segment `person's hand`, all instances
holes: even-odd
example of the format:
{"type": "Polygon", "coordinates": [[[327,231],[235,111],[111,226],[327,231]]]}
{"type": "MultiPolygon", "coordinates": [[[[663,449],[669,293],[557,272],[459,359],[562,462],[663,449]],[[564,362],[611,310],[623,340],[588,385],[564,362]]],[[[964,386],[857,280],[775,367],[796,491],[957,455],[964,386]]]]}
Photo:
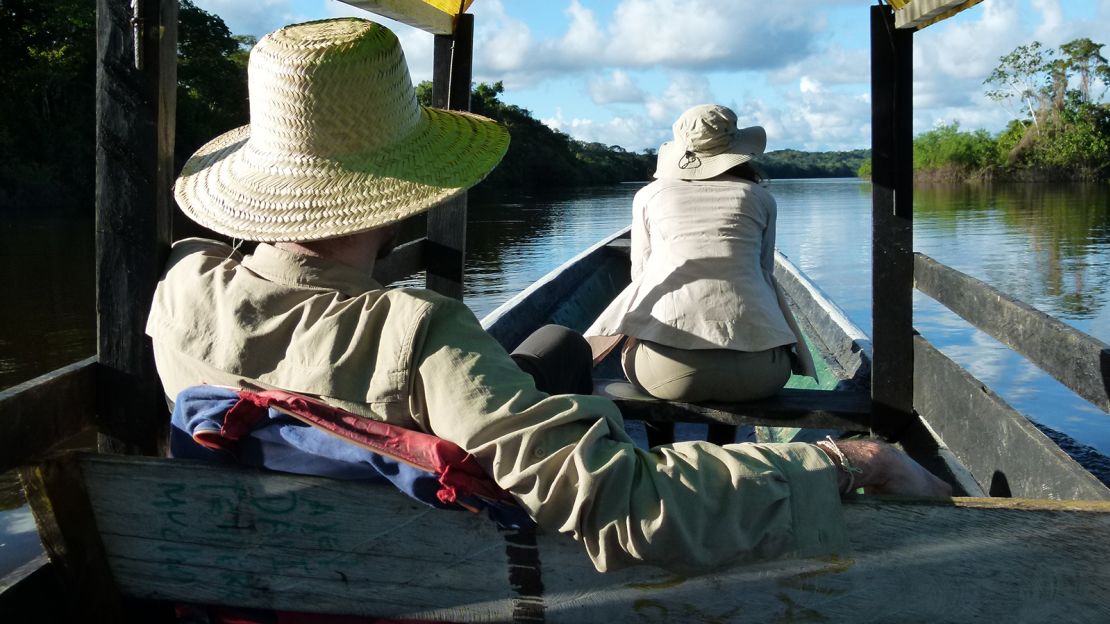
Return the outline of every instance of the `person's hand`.
{"type": "Polygon", "coordinates": [[[863,440],[836,440],[835,446],[847,461],[847,466],[843,466],[841,458],[827,448],[828,442],[818,445],[838,465],[838,475],[842,484],[847,482],[847,474],[844,469],[848,467],[853,468],[853,489],[863,487],[866,494],[880,494],[933,497],[950,497],[952,492],[950,486],[933,475],[904,453],[885,443],[863,440]]]}

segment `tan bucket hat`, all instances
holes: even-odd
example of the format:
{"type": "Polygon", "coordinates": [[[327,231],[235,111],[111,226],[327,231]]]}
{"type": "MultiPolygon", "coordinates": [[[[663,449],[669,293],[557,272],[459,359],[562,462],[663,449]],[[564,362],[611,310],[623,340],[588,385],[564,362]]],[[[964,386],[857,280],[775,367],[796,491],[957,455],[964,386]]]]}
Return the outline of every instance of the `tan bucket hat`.
{"type": "Polygon", "coordinates": [[[486,176],[502,158],[510,141],[507,131],[488,118],[419,106],[399,42],[388,28],[367,20],[346,18],[292,25],[265,36],[252,50],[249,62],[250,124],[221,135],[199,149],[186,163],[173,189],[182,211],[201,225],[234,238],[258,241],[309,241],[347,235],[386,225],[426,210],[465,191],[486,176]]]}
{"type": "Polygon", "coordinates": [[[684,112],[673,125],[674,141],[663,143],[659,149],[655,177],[667,179],[702,180],[714,177],[763,153],[767,142],[766,131],[760,126],[738,128],[736,115],[730,108],[712,104],[693,107],[684,112]]]}

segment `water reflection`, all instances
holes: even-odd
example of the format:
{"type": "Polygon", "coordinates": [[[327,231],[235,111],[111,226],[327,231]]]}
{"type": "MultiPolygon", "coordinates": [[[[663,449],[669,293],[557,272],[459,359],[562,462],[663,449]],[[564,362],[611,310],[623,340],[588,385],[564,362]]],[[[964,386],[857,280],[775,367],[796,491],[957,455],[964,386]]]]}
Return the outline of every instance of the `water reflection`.
{"type": "Polygon", "coordinates": [[[92,219],[43,218],[29,215],[9,216],[0,227],[0,278],[9,296],[0,309],[0,388],[7,387],[86,357],[95,352],[95,308],[94,235],[92,219]]]}
{"type": "Polygon", "coordinates": [[[1110,283],[1110,272],[1105,271],[1110,249],[1110,190],[1104,185],[1076,185],[1062,186],[1023,184],[988,187],[918,188],[915,192],[915,212],[919,227],[916,244],[951,249],[952,238],[974,246],[954,255],[967,266],[979,270],[981,279],[1051,314],[1076,321],[1091,320],[1104,308],[1110,283]]]}
{"type": "Polygon", "coordinates": [[[468,304],[480,318],[547,273],[602,238],[628,225],[630,218],[632,196],[643,184],[625,184],[613,186],[528,193],[481,193],[472,195],[469,205],[465,296],[468,304]]]}
{"type": "MultiPolygon", "coordinates": [[[[914,248],[985,282],[1105,341],[1110,340],[1110,189],[1100,186],[997,185],[978,187],[916,187],[914,248]]],[[[779,246],[829,293],[864,330],[870,332],[870,185],[854,180],[776,181],[771,187],[779,202],[779,246]]],[[[914,326],[947,354],[995,390],[1015,408],[1105,454],[1110,454],[1110,424],[1105,413],[1082,399],[1000,343],[971,326],[928,297],[914,293],[914,326]]]]}

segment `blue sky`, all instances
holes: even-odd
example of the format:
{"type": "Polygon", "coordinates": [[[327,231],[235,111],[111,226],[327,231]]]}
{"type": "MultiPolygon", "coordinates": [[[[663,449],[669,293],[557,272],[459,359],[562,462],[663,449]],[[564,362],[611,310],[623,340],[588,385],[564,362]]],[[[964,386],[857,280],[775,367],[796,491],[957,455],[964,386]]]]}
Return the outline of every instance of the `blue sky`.
{"type": "MultiPolygon", "coordinates": [[[[671,122],[687,107],[712,101],[736,109],[742,124],[766,126],[770,149],[836,150],[869,147],[869,0],[474,0],[476,30],[474,80],[505,82],[503,100],[527,109],[544,122],[579,139],[619,145],[636,152],[669,139],[671,122]]],[[[915,129],[918,133],[945,122],[959,122],[963,128],[1002,129],[1012,114],[983,95],[982,81],[997,64],[1000,56],[1036,39],[1052,48],[1079,36],[1110,44],[1110,0],[984,0],[980,5],[914,35],[915,129]]],[[[333,0],[194,0],[199,7],[222,16],[234,33],[261,35],[288,23],[346,15],[376,19],[392,27],[401,39],[415,81],[430,79],[432,36],[333,0]]]]}

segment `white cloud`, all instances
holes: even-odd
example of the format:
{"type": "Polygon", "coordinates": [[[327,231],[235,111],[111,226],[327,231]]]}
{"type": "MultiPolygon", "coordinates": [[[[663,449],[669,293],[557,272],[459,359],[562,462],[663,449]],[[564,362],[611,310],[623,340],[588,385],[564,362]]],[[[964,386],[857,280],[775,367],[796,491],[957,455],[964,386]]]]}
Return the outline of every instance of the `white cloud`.
{"type": "Polygon", "coordinates": [[[623,0],[616,9],[606,38],[600,40],[602,57],[611,63],[623,66],[684,68],[725,68],[732,69],[780,67],[808,54],[820,25],[811,21],[811,3],[798,0],[779,0],[775,2],[752,0],[623,0]]]}
{"type": "Polygon", "coordinates": [[[783,100],[773,102],[760,98],[749,98],[739,104],[715,96],[707,80],[697,74],[676,71],[662,93],[645,96],[644,115],[615,115],[607,121],[578,118],[567,119],[561,113],[543,122],[580,140],[617,144],[634,151],[657,147],[662,142],[671,139],[671,124],[686,108],[709,102],[720,102],[733,108],[737,113],[741,125],[763,125],[768,133],[770,150],[790,148],[814,150],[845,150],[858,148],[868,143],[870,116],[870,98],[865,87],[855,90],[831,89],[814,77],[801,77],[794,90],[785,94],[783,100]]]}
{"type": "Polygon", "coordinates": [[[791,64],[770,74],[767,79],[773,84],[792,84],[805,75],[820,76],[823,83],[832,85],[847,84],[867,84],[870,79],[870,57],[867,47],[850,49],[835,43],[824,48],[816,50],[812,55],[791,64]]]}
{"type": "Polygon", "coordinates": [[[870,99],[866,91],[850,92],[828,89],[813,79],[800,83],[798,92],[787,94],[784,102],[772,107],[757,99],[739,111],[743,119],[750,119],[766,128],[768,132],[768,149],[772,150],[788,148],[811,150],[841,150],[854,149],[866,144],[869,131],[870,115],[870,99]]]}
{"type": "Polygon", "coordinates": [[[474,64],[475,80],[490,81],[502,80],[509,89],[535,83],[540,78],[535,71],[529,71],[527,67],[531,49],[534,45],[532,34],[527,24],[508,15],[500,0],[489,0],[474,4],[475,21],[474,64]]]}
{"type": "MultiPolygon", "coordinates": [[[[1017,0],[987,0],[978,6],[982,9],[965,12],[955,19],[924,30],[915,35],[914,58],[914,80],[915,132],[925,131],[934,127],[938,121],[957,122],[966,129],[985,127],[994,130],[1002,129],[1009,117],[1005,110],[985,97],[983,81],[999,63],[999,58],[1018,46],[1033,40],[1033,34],[1023,31],[1021,24],[1021,2],[1017,0]]],[[[1034,0],[1050,11],[1056,0],[1034,0]]]]}
{"type": "Polygon", "coordinates": [[[608,145],[619,145],[631,151],[641,151],[645,148],[656,148],[666,138],[657,127],[643,117],[631,116],[615,116],[604,122],[599,122],[592,119],[578,118],[565,119],[561,110],[557,110],[554,117],[541,120],[545,124],[554,129],[559,130],[579,140],[590,142],[598,142],[608,145]]]}
{"type": "Polygon", "coordinates": [[[1063,13],[1059,0],[1031,0],[1032,7],[1042,15],[1034,35],[1037,40],[1045,40],[1053,38],[1053,36],[1062,31],[1065,25],[1063,13]]]}
{"type": "Polygon", "coordinates": [[[588,91],[592,101],[596,104],[602,105],[613,103],[635,103],[644,102],[645,94],[626,72],[619,70],[615,70],[607,77],[595,77],[590,79],[588,85],[588,91]]]}
{"type": "Polygon", "coordinates": [[[605,37],[604,33],[592,11],[582,6],[578,0],[572,0],[566,12],[571,17],[571,23],[567,31],[560,40],[558,47],[558,52],[565,57],[573,58],[577,62],[588,62],[591,55],[597,51],[597,43],[605,37]]]}
{"type": "Polygon", "coordinates": [[[195,5],[205,11],[218,15],[234,34],[245,34],[259,37],[288,24],[303,20],[305,18],[298,19],[289,0],[254,0],[250,2],[239,0],[195,0],[195,5]]]}
{"type": "Polygon", "coordinates": [[[659,96],[647,96],[645,106],[648,117],[656,124],[663,124],[668,128],[680,114],[691,107],[717,101],[712,93],[709,82],[704,76],[691,73],[680,72],[672,74],[670,83],[659,96]]]}
{"type": "Polygon", "coordinates": [[[657,94],[643,96],[644,115],[614,115],[605,121],[583,118],[565,118],[560,109],[553,117],[543,119],[543,123],[566,133],[579,140],[619,145],[631,151],[641,151],[647,148],[656,148],[663,142],[672,139],[671,125],[681,113],[692,106],[716,101],[707,78],[692,73],[674,72],[665,88],[657,94]]]}
{"type": "Polygon", "coordinates": [[[579,0],[570,0],[565,12],[569,20],[565,31],[556,37],[535,38],[526,23],[509,16],[501,0],[475,4],[477,29],[475,72],[503,79],[507,86],[532,84],[552,75],[592,72],[599,68],[656,68],[682,70],[781,68],[808,55],[814,48],[815,38],[824,26],[822,19],[814,19],[810,5],[806,0],[781,0],[771,3],[758,0],[621,0],[608,23],[603,23],[593,11],[579,0]]]}

